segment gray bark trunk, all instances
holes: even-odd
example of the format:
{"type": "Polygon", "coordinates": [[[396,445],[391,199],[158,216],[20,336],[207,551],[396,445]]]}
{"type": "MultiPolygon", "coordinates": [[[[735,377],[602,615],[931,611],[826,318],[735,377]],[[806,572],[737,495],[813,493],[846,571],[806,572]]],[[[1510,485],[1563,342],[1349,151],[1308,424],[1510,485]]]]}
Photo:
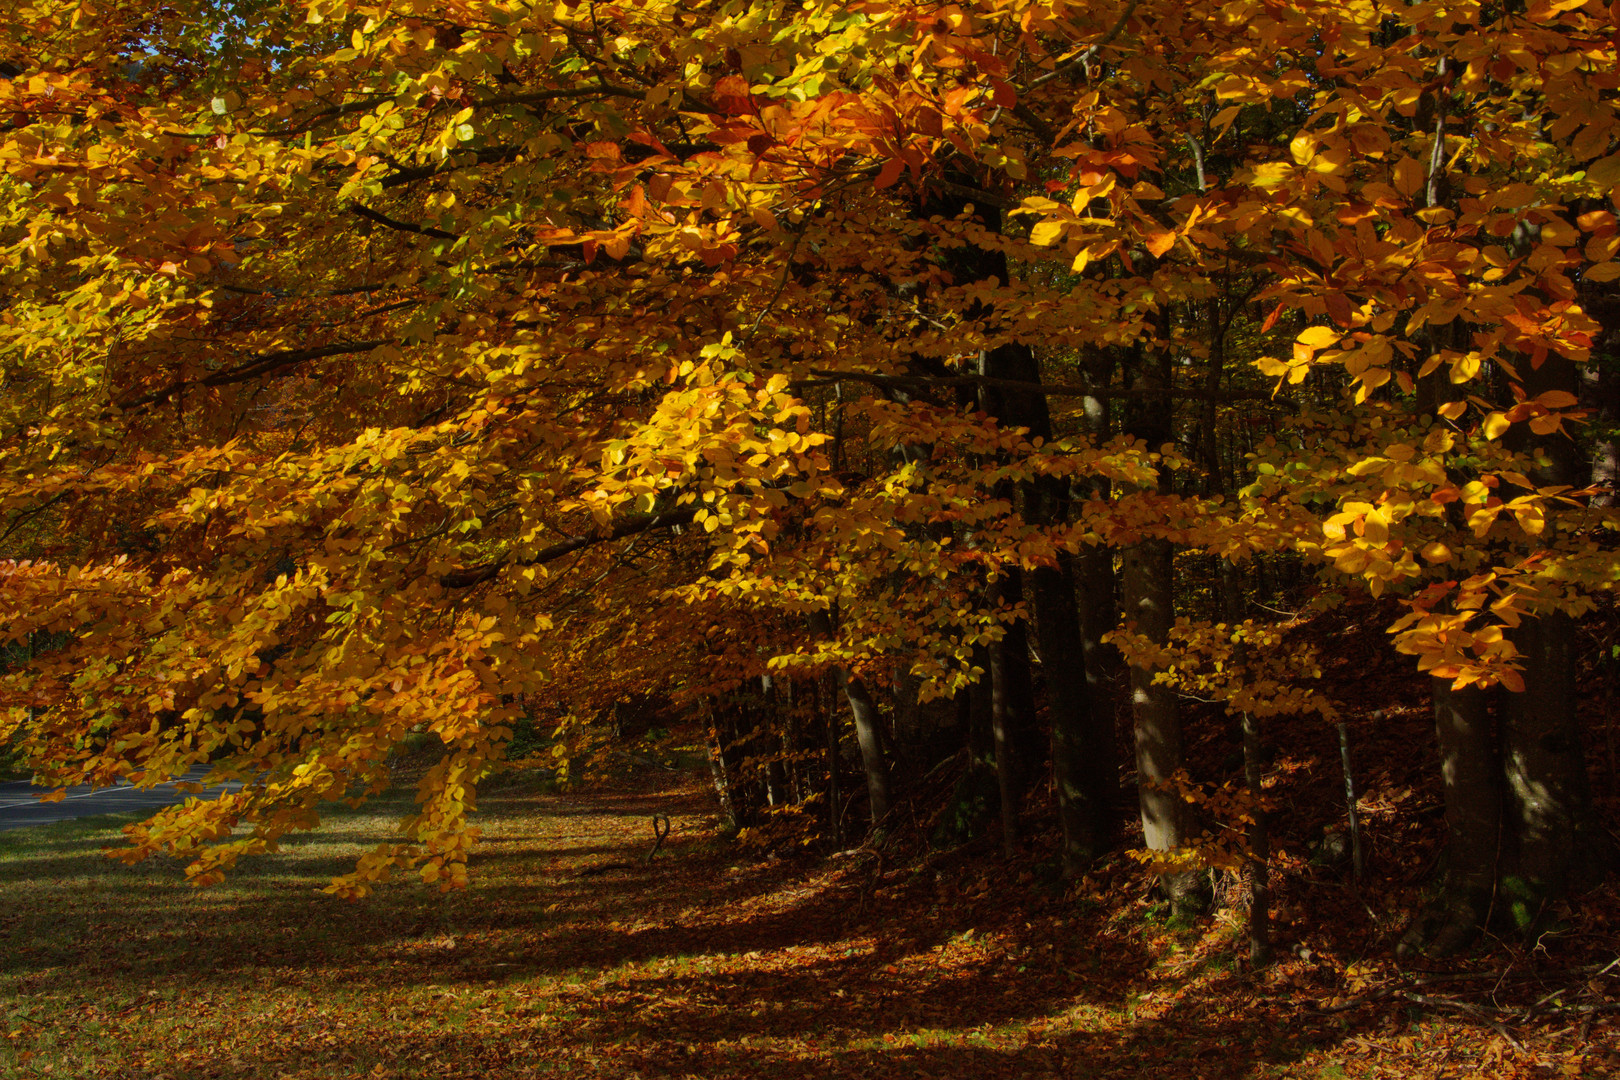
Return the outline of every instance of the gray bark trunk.
{"type": "MultiPolygon", "coordinates": [[[[1171,786],[1171,777],[1185,765],[1177,693],[1173,687],[1153,682],[1154,671],[1134,666],[1130,670],[1140,810],[1146,844],[1151,851],[1169,851],[1183,845],[1185,839],[1184,800],[1171,786]]],[[[1125,551],[1123,569],[1124,616],[1135,623],[1137,632],[1157,643],[1166,642],[1173,622],[1172,564],[1173,548],[1167,541],[1143,540],[1125,551]]],[[[1190,901],[1195,884],[1191,873],[1165,874],[1162,884],[1178,907],[1190,901]]]]}
{"type": "Polygon", "coordinates": [[[864,683],[859,677],[840,670],[839,677],[852,713],[866,777],[872,823],[874,828],[879,828],[889,812],[890,804],[887,765],[882,751],[880,721],[877,709],[864,683]]]}
{"type": "Polygon", "coordinates": [[[711,774],[723,818],[735,825],[738,821],[737,807],[733,797],[731,774],[726,761],[726,731],[717,712],[711,709],[710,718],[709,754],[711,774]]]}

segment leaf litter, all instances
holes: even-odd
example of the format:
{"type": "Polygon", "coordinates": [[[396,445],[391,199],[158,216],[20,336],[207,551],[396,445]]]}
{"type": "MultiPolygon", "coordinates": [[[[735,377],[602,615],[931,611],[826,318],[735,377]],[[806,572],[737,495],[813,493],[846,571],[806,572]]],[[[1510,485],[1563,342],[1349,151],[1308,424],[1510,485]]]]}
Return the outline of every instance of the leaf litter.
{"type": "MultiPolygon", "coordinates": [[[[350,903],[317,892],[336,867],[388,834],[397,806],[373,805],[208,890],[192,890],[166,865],[121,866],[97,854],[116,834],[104,821],[0,833],[0,1077],[296,1080],[374,1077],[1134,1077],[1168,1068],[1185,1077],[1536,1077],[1620,1075],[1615,1023],[1620,964],[1600,965],[1605,934],[1555,944],[1558,954],[1500,946],[1442,971],[1398,966],[1373,939],[1392,932],[1415,894],[1395,887],[1361,894],[1336,882],[1318,882],[1308,896],[1282,888],[1277,923],[1282,959],[1259,973],[1245,968],[1240,913],[1226,908],[1186,926],[1169,918],[1126,859],[1067,886],[1033,855],[1009,865],[988,856],[761,858],[715,837],[709,790],[696,776],[657,774],[564,796],[512,789],[483,797],[484,838],[470,889],[447,896],[419,885],[397,885],[350,903]],[[656,861],[646,863],[652,814],[669,814],[674,828],[656,861]]],[[[1613,888],[1590,899],[1582,926],[1610,928],[1620,907],[1613,888]]]]}

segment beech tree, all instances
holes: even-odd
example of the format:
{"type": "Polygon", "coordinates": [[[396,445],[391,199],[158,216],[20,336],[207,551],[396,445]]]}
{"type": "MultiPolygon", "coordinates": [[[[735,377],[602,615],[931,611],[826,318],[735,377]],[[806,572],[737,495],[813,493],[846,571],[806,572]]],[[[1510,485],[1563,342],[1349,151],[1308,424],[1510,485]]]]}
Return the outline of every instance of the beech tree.
{"type": "MultiPolygon", "coordinates": [[[[1614,12],[1596,0],[1446,5],[988,2],[963,4],[465,0],[149,5],[26,0],[3,19],[0,389],[0,638],[38,645],[3,671],[6,719],[47,783],[157,781],[204,762],[241,791],[167,811],[130,831],[130,858],[170,852],[199,884],[318,820],[322,803],[380,791],[389,753],[415,730],[444,744],[399,842],[370,853],[333,890],[354,894],[402,869],[451,887],[465,880],[477,781],[499,766],[526,702],[548,696],[577,718],[641,692],[710,718],[721,788],[758,776],[766,803],[822,791],[836,828],[841,725],[854,726],[874,825],[891,799],[896,714],[959,699],[911,732],[967,741],[996,769],[1004,843],[1016,844],[1019,806],[1050,763],[1071,873],[1115,842],[1119,758],[1107,685],[1120,611],[1145,843],[1164,854],[1187,847],[1175,683],[1245,621],[1239,580],[1256,554],[1304,560],[1330,581],[1400,598],[1392,645],[1434,677],[1453,856],[1443,916],[1420,924],[1413,943],[1450,947],[1475,926],[1504,874],[1526,913],[1603,868],[1584,791],[1566,630],[1616,578],[1611,500],[1593,481],[1586,396],[1607,385],[1594,343],[1615,331],[1617,136],[1614,12]],[[1219,620],[1177,619],[1176,552],[1225,567],[1236,601],[1219,620]]],[[[1249,649],[1221,699],[1250,718],[1328,709],[1249,649]]]]}

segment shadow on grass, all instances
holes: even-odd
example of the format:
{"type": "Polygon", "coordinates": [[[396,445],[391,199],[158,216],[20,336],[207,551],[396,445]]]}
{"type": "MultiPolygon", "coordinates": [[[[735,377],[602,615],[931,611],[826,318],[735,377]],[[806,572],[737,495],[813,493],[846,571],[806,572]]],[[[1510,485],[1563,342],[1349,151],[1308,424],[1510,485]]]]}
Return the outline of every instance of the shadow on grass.
{"type": "Polygon", "coordinates": [[[487,836],[470,891],[446,895],[418,884],[390,886],[351,904],[315,892],[391,829],[395,807],[372,807],[334,821],[335,831],[291,843],[289,855],[247,861],[223,888],[192,891],[167,862],[124,867],[93,853],[119,836],[107,826],[82,825],[0,852],[0,1000],[18,1037],[0,1044],[0,1075],[25,1052],[60,1075],[124,1077],[171,1075],[242,1078],[398,1076],[803,1078],[852,1077],[1135,1077],[1161,1069],[1208,1080],[1279,1075],[1353,1032],[1372,1033],[1388,1014],[1324,1016],[1258,996],[1256,983],[1229,973],[1207,977],[1193,993],[1162,972],[1146,939],[1174,933],[1162,927],[1124,926],[1102,909],[1089,914],[1002,881],[986,895],[943,901],[946,884],[921,881],[881,899],[855,870],[796,873],[791,866],[732,865],[738,854],[703,837],[696,824],[708,810],[696,785],[649,794],[484,801],[487,836]],[[650,865],[643,819],[656,809],[677,820],[670,843],[650,865]]]}

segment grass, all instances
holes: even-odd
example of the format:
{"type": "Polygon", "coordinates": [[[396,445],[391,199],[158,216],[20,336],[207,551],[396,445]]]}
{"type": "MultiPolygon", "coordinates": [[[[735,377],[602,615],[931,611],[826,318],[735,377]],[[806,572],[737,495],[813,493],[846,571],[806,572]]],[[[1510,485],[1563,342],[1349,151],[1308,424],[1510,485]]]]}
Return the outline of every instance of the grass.
{"type": "MultiPolygon", "coordinates": [[[[876,884],[851,860],[825,864],[755,861],[712,836],[712,809],[698,779],[656,772],[649,789],[560,797],[513,786],[483,799],[484,844],[469,891],[446,895],[409,883],[348,903],[319,894],[318,886],[388,834],[407,804],[399,800],[335,815],[328,830],[245,866],[223,886],[196,892],[169,863],[125,867],[98,854],[127,818],[100,818],[0,833],[0,1077],[282,1080],[377,1077],[981,1077],[1137,1077],[1147,1065],[1187,1077],[1362,1077],[1380,1074],[1377,1046],[1399,1048],[1401,1075],[1438,1076],[1513,1049],[1479,1026],[1419,1024],[1387,1008],[1331,1014],[1315,1006],[1344,989],[1336,971],[1302,965],[1257,978],[1233,963],[1230,926],[1172,929],[1151,914],[1138,880],[1124,867],[1082,905],[1053,895],[1038,873],[1023,887],[987,860],[949,877],[902,868],[876,884]],[[645,865],[652,812],[670,813],[675,829],[656,863],[645,865]]],[[[1594,1050],[1557,1059],[1602,1072],[1601,1030],[1590,1033],[1594,1050]]]]}

